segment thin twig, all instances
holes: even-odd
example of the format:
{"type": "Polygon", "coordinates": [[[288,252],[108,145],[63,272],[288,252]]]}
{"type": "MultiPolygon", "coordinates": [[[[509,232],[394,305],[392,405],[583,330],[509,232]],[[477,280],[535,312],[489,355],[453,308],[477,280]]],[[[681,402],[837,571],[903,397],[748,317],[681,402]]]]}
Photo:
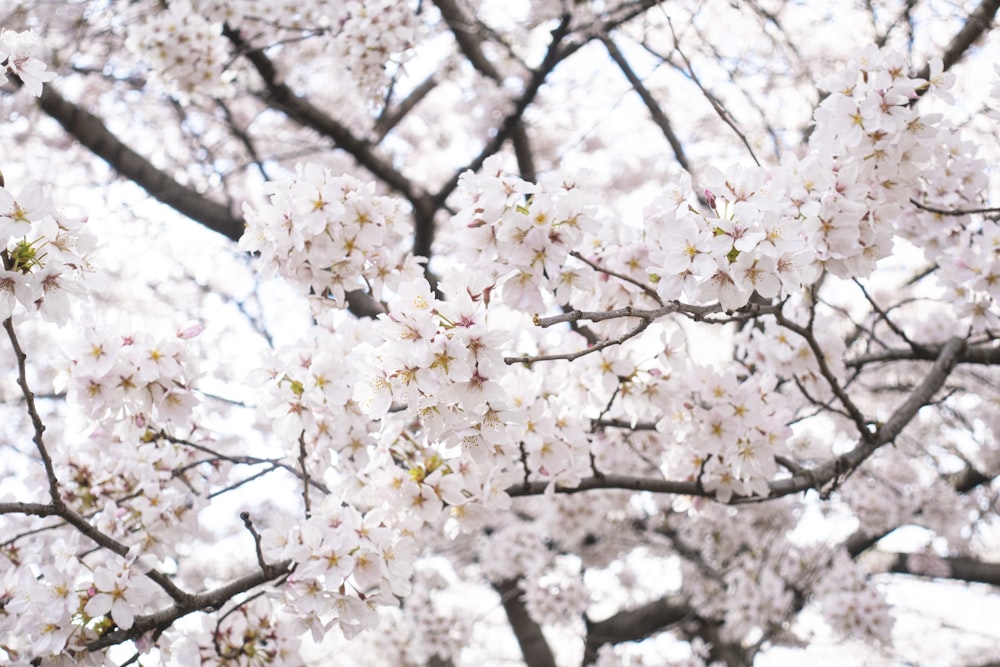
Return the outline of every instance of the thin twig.
{"type": "Polygon", "coordinates": [[[311,510],[309,492],[309,482],[310,478],[306,463],[305,431],[301,431],[299,438],[299,455],[298,459],[302,476],[303,486],[302,495],[304,503],[304,508],[305,518],[309,519],[311,515],[311,510]]]}
{"type": "Polygon", "coordinates": [[[267,572],[268,566],[263,556],[261,544],[261,538],[259,534],[256,530],[252,522],[249,512],[244,511],[240,514],[240,518],[246,528],[252,536],[254,541],[257,561],[262,571],[267,572]]]}
{"type": "Polygon", "coordinates": [[[35,402],[35,398],[27,382],[26,373],[26,355],[20,345],[13,326],[12,316],[4,320],[3,325],[14,350],[18,371],[17,383],[20,388],[26,404],[26,408],[33,427],[33,441],[42,460],[48,482],[50,498],[57,508],[61,503],[58,481],[50,455],[44,442],[43,434],[45,430],[45,426],[38,412],[35,402]]]}
{"type": "Polygon", "coordinates": [[[697,86],[718,116],[737,134],[757,166],[761,165],[746,136],[739,128],[729,113],[712,93],[703,85],[695,72],[692,64],[680,47],[680,42],[674,29],[672,21],[667,16],[667,22],[674,40],[674,47],[680,57],[684,62],[686,69],[686,73],[692,82],[697,86]]]}
{"type": "Polygon", "coordinates": [[[629,276],[608,269],[588,259],[577,251],[571,251],[569,255],[583,262],[595,270],[634,285],[644,292],[648,296],[658,303],[662,305],[663,301],[653,288],[634,279],[629,276]]]}
{"type": "Polygon", "coordinates": [[[991,207],[968,209],[943,209],[919,202],[918,200],[911,198],[910,203],[922,210],[933,213],[946,216],[959,216],[979,214],[993,214],[1000,213],[1000,207],[991,207]]]}

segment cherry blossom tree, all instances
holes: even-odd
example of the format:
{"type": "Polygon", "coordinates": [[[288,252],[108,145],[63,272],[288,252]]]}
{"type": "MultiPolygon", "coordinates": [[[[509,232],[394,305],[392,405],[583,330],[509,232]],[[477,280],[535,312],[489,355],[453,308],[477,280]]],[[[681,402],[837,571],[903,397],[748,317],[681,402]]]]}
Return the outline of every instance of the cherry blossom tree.
{"type": "Polygon", "coordinates": [[[0,311],[5,335],[0,485],[0,660],[13,665],[659,665],[798,665],[836,647],[839,664],[996,664],[998,629],[938,601],[958,593],[986,609],[1000,582],[1000,189],[998,0],[804,3],[622,0],[527,1],[9,0],[1,6],[0,311]]]}

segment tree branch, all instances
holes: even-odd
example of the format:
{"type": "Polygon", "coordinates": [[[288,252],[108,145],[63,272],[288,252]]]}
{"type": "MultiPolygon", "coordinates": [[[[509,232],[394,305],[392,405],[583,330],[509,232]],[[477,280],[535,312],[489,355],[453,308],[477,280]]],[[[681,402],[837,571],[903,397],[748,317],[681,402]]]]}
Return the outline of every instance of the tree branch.
{"type": "Polygon", "coordinates": [[[526,109],[533,103],[546,79],[559,63],[581,47],[584,43],[562,44],[569,31],[569,18],[567,14],[551,34],[552,38],[542,62],[533,70],[522,94],[515,103],[512,112],[507,115],[495,133],[475,158],[464,167],[456,171],[452,178],[448,180],[434,196],[435,203],[442,205],[457,187],[461,174],[468,170],[478,171],[489,157],[497,153],[507,139],[511,137],[526,109]]]}
{"type": "Polygon", "coordinates": [[[889,572],[914,575],[923,577],[948,579],[989,584],[1000,587],[1000,563],[982,561],[965,557],[941,557],[918,554],[897,553],[889,572]]]}
{"type": "Polygon", "coordinates": [[[244,223],[241,217],[233,214],[226,206],[213,201],[194,189],[180,184],[116,137],[108,130],[101,119],[82,108],[66,100],[50,85],[45,85],[40,100],[40,108],[55,120],[73,137],[96,155],[104,160],[120,175],[136,183],[155,199],[212,230],[235,241],[243,235],[244,223]]]}
{"type": "Polygon", "coordinates": [[[152,614],[136,617],[132,627],[127,630],[116,630],[108,633],[86,646],[89,651],[95,651],[138,638],[151,631],[157,634],[174,624],[179,618],[196,611],[211,610],[217,609],[235,596],[285,575],[291,565],[291,561],[286,560],[266,567],[214,589],[198,594],[189,595],[186,599],[178,601],[173,605],[152,614]]]}
{"type": "MultiPolygon", "coordinates": [[[[961,30],[954,36],[942,55],[944,70],[948,70],[963,57],[965,53],[980,37],[990,29],[993,19],[1000,7],[1000,0],[985,0],[971,13],[961,30]]],[[[927,79],[930,74],[930,67],[928,63],[918,72],[917,77],[927,79]]]]}
{"type": "Polygon", "coordinates": [[[682,146],[672,127],[669,119],[656,99],[639,78],[621,52],[609,37],[602,37],[602,42],[617,65],[647,108],[653,120],[671,147],[678,162],[685,171],[690,171],[690,167],[682,146]]]}
{"type": "Polygon", "coordinates": [[[586,619],[586,632],[583,665],[591,665],[596,661],[599,649],[606,644],[615,644],[632,641],[639,641],[682,621],[690,617],[694,613],[685,599],[679,596],[669,596],[650,602],[635,609],[621,611],[601,621],[596,622],[586,619]]]}
{"type": "MultiPolygon", "coordinates": [[[[888,349],[863,355],[853,359],[846,360],[845,365],[851,368],[859,368],[867,364],[900,361],[933,361],[939,357],[944,346],[940,344],[930,344],[907,349],[888,349]]],[[[1000,347],[994,346],[971,346],[962,350],[958,358],[958,363],[985,365],[993,365],[1000,364],[1000,347]]]]}
{"type": "Polygon", "coordinates": [[[279,81],[275,66],[265,54],[263,48],[253,47],[244,40],[239,31],[225,25],[222,33],[253,66],[263,81],[270,105],[301,125],[311,129],[332,140],[336,146],[348,152],[358,163],[391,188],[397,191],[413,203],[423,195],[412,182],[383,158],[376,154],[371,144],[358,138],[345,126],[303,98],[297,95],[285,84],[279,81]]]}
{"type": "Polygon", "coordinates": [[[557,667],[554,657],[538,623],[530,617],[523,599],[523,592],[519,587],[517,579],[503,581],[493,585],[501,597],[501,601],[509,622],[521,649],[523,656],[528,667],[557,667]]]}
{"type": "MultiPolygon", "coordinates": [[[[504,77],[483,52],[481,40],[477,31],[473,29],[474,20],[456,0],[433,0],[451,30],[461,51],[476,70],[480,72],[498,84],[502,85],[504,77]]],[[[534,182],[537,178],[533,155],[523,117],[518,117],[511,130],[511,139],[521,176],[525,181],[534,182]]]]}
{"type": "MultiPolygon", "coordinates": [[[[953,338],[942,348],[938,359],[922,381],[896,410],[887,422],[878,427],[868,438],[862,438],[854,449],[812,468],[802,470],[789,477],[769,482],[769,493],[763,496],[732,496],[728,504],[760,502],[812,489],[827,494],[877,450],[895,439],[922,406],[926,405],[944,383],[964,347],[963,339],[953,338]]],[[[715,497],[696,481],[680,481],[606,474],[582,479],[576,486],[568,487],[555,484],[554,492],[570,494],[600,489],[618,489],[708,497],[715,497]]],[[[547,492],[552,481],[530,481],[508,487],[505,492],[512,497],[541,495],[547,492]]]]}

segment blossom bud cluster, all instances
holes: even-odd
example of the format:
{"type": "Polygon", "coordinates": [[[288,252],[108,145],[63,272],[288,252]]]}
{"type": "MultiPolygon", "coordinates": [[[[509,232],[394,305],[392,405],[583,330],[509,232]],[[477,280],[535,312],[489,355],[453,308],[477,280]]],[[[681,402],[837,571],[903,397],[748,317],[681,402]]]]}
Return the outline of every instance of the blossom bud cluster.
{"type": "Polygon", "coordinates": [[[18,303],[30,312],[40,311],[44,318],[57,322],[64,322],[70,314],[70,293],[84,293],[83,276],[90,269],[89,256],[96,243],[95,239],[84,226],[85,220],[67,217],[57,212],[40,186],[31,185],[15,197],[0,182],[0,240],[4,245],[0,253],[0,319],[10,318],[18,303]]]}
{"type": "Polygon", "coordinates": [[[464,172],[459,183],[460,209],[451,221],[460,231],[461,245],[455,248],[457,259],[469,266],[487,270],[490,278],[502,286],[502,301],[514,308],[531,313],[545,312],[546,308],[542,295],[549,292],[561,293],[573,284],[575,274],[570,252],[581,246],[586,234],[596,232],[592,195],[587,188],[556,176],[540,178],[536,185],[504,172],[501,156],[494,156],[485,161],[480,173],[464,172]]]}
{"type": "Polygon", "coordinates": [[[734,373],[720,374],[705,368],[694,368],[695,377],[690,398],[682,403],[676,411],[658,422],[657,428],[688,449],[689,455],[678,463],[675,474],[700,482],[706,490],[713,491],[721,501],[728,502],[734,495],[767,495],[768,483],[777,471],[774,456],[785,454],[791,431],[787,424],[790,416],[784,405],[785,399],[775,391],[775,381],[771,376],[754,375],[754,381],[739,381],[734,373]]]}
{"type": "Polygon", "coordinates": [[[258,268],[265,275],[279,274],[306,293],[333,299],[340,308],[346,305],[345,292],[365,288],[380,299],[385,286],[393,290],[400,281],[421,275],[421,269],[415,258],[408,253],[406,240],[412,230],[400,200],[375,194],[374,182],[364,183],[349,175],[337,176],[312,163],[297,168],[294,176],[267,183],[268,201],[255,205],[248,203],[243,206],[248,228],[240,241],[240,249],[259,253],[258,268]]]}
{"type": "Polygon", "coordinates": [[[46,71],[46,64],[34,56],[41,43],[37,36],[31,31],[18,32],[0,29],[0,86],[6,83],[9,75],[15,76],[31,94],[37,97],[41,95],[43,83],[53,80],[56,76],[55,72],[46,71]]]}
{"type": "Polygon", "coordinates": [[[166,91],[184,104],[194,94],[224,97],[231,93],[230,80],[225,77],[223,70],[228,57],[226,42],[221,32],[221,24],[211,22],[194,9],[187,0],[180,0],[164,4],[130,29],[125,45],[133,53],[147,63],[150,76],[162,85],[166,91]]]}
{"type": "Polygon", "coordinates": [[[201,327],[196,325],[179,330],[173,339],[159,340],[140,332],[111,336],[95,327],[88,329],[83,339],[68,352],[69,362],[58,382],[67,388],[69,401],[89,420],[113,432],[124,440],[135,440],[165,427],[182,428],[187,424],[193,408],[198,402],[192,391],[197,372],[194,354],[182,340],[197,334],[201,327]]]}

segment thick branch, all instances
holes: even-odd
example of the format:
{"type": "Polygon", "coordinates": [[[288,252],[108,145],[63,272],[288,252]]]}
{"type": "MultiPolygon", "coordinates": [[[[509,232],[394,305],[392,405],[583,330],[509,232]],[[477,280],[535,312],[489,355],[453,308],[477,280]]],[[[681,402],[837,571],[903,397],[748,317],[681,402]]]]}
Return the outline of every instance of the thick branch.
{"type": "MultiPolygon", "coordinates": [[[[939,357],[944,346],[940,344],[922,345],[912,348],[889,349],[870,353],[845,361],[846,366],[853,368],[859,368],[867,364],[900,361],[933,361],[939,357]]],[[[957,359],[958,363],[986,365],[1000,364],[1000,347],[971,346],[964,349],[957,359]]]]}
{"type": "Polygon", "coordinates": [[[634,609],[619,612],[604,620],[596,622],[586,619],[587,634],[586,634],[583,665],[590,665],[596,661],[599,649],[606,644],[614,644],[645,639],[689,617],[693,613],[684,598],[677,596],[670,596],[653,601],[634,609]]]}
{"type": "MultiPolygon", "coordinates": [[[[1000,7],[1000,0],[985,0],[971,13],[962,29],[954,36],[942,55],[944,69],[948,70],[963,57],[965,53],[980,37],[990,29],[993,19],[1000,7]]],[[[920,78],[927,79],[930,74],[929,64],[924,66],[917,75],[920,78]]]]}
{"type": "Polygon", "coordinates": [[[157,200],[214,231],[236,241],[243,235],[244,224],[242,218],[234,215],[227,207],[208,198],[194,189],[180,184],[116,137],[108,130],[101,119],[82,108],[66,100],[50,85],[45,85],[40,100],[40,106],[43,111],[58,122],[73,137],[96,155],[106,161],[120,175],[136,183],[157,200]]]}
{"type": "Polygon", "coordinates": [[[196,611],[218,609],[235,596],[285,575],[291,565],[291,561],[282,561],[245,576],[212,590],[198,594],[190,595],[185,599],[155,613],[135,618],[133,626],[127,630],[114,630],[88,645],[88,650],[95,651],[130,640],[139,638],[149,632],[159,633],[174,624],[179,618],[196,611]]]}
{"type": "MultiPolygon", "coordinates": [[[[483,52],[480,35],[474,28],[474,20],[456,0],[435,0],[435,3],[452,32],[462,53],[477,70],[498,84],[502,85],[504,77],[483,52]]],[[[536,172],[532,151],[523,118],[518,118],[511,132],[511,138],[521,177],[533,183],[536,179],[536,172]]]]}
{"type": "Polygon", "coordinates": [[[960,338],[952,338],[941,348],[937,359],[921,383],[913,391],[907,399],[894,413],[886,423],[879,427],[876,433],[875,442],[881,445],[892,441],[912,419],[920,408],[927,404],[933,396],[944,383],[965,348],[965,341],[960,338]]]}
{"type": "Polygon", "coordinates": [[[563,41],[568,33],[569,16],[566,16],[557,28],[552,31],[552,37],[546,54],[539,66],[533,70],[523,93],[515,103],[512,112],[508,114],[496,132],[479,153],[470,163],[456,172],[434,197],[438,205],[443,204],[456,188],[461,174],[468,170],[478,171],[489,157],[497,153],[507,139],[511,138],[525,111],[534,101],[538,93],[548,76],[558,64],[582,46],[582,42],[563,45],[563,41]]]}
{"type": "Polygon", "coordinates": [[[530,616],[524,603],[523,594],[516,580],[506,580],[494,585],[501,597],[501,600],[509,622],[521,649],[523,656],[528,667],[556,667],[554,657],[539,625],[530,616]]]}
{"type": "Polygon", "coordinates": [[[240,53],[244,55],[261,77],[267,92],[267,101],[291,119],[330,139],[340,148],[351,154],[358,163],[390,187],[399,192],[412,202],[420,198],[421,193],[407,177],[392,167],[390,163],[375,153],[372,144],[357,137],[345,126],[303,98],[297,95],[285,84],[279,81],[276,68],[261,48],[256,48],[247,43],[238,31],[226,26],[222,32],[240,53]]]}
{"type": "Polygon", "coordinates": [[[995,586],[1000,586],[1000,563],[979,561],[975,559],[963,557],[941,557],[913,554],[897,553],[895,560],[889,571],[895,573],[909,574],[925,577],[949,579],[989,584],[995,586]]]}

